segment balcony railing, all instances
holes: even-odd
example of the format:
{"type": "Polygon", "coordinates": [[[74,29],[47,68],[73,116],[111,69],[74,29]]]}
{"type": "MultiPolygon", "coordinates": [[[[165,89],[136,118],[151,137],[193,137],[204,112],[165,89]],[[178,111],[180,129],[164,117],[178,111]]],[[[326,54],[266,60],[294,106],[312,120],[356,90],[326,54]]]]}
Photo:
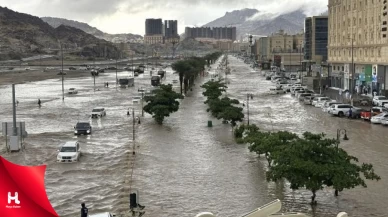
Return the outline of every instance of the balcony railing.
{"type": "Polygon", "coordinates": [[[273,48],[272,53],[303,53],[303,49],[291,49],[293,50],[287,49],[274,49],[273,48]]]}

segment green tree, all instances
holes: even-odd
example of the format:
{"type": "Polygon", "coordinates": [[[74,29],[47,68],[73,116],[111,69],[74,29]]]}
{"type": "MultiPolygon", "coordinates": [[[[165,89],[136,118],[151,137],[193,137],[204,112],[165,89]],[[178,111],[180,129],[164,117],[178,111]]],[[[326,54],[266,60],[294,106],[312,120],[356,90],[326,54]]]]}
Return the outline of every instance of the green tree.
{"type": "Polygon", "coordinates": [[[187,61],[183,60],[180,60],[172,64],[172,69],[177,72],[179,76],[180,86],[180,94],[183,94],[183,84],[185,73],[189,72],[190,71],[192,67],[187,61]]]}
{"type": "Polygon", "coordinates": [[[274,153],[270,153],[272,157],[272,163],[267,174],[267,180],[276,182],[285,178],[290,182],[292,189],[306,188],[312,192],[311,203],[316,205],[316,192],[327,186],[332,186],[337,189],[341,190],[347,188],[352,188],[360,185],[366,187],[364,180],[361,176],[363,173],[365,179],[379,180],[381,178],[375,174],[373,170],[373,166],[369,164],[358,165],[356,158],[347,154],[345,150],[338,148],[338,141],[334,139],[327,139],[324,134],[320,134],[304,133],[302,138],[295,139],[280,149],[276,149],[274,153]]]}
{"type": "Polygon", "coordinates": [[[153,95],[149,96],[145,96],[144,99],[147,103],[144,107],[144,111],[152,115],[152,116],[158,124],[162,124],[164,120],[165,117],[169,117],[170,114],[179,110],[179,103],[176,99],[182,99],[183,97],[182,95],[173,91],[172,84],[166,85],[161,84],[158,90],[157,89],[152,91],[153,95]]]}
{"type": "Polygon", "coordinates": [[[221,81],[209,81],[207,82],[201,86],[201,87],[205,89],[206,90],[202,93],[203,95],[203,96],[207,97],[207,99],[204,104],[208,104],[209,100],[216,99],[222,96],[222,93],[226,91],[227,87],[225,83],[221,81]]]}

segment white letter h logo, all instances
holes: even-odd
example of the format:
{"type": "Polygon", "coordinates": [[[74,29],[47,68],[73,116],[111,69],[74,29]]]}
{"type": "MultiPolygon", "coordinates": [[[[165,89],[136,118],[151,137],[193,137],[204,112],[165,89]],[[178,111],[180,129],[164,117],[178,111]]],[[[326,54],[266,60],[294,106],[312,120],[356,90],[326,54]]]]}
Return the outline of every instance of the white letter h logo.
{"type": "Polygon", "coordinates": [[[15,192],[15,196],[12,197],[11,194],[11,192],[8,192],[8,204],[10,204],[12,200],[14,200],[16,204],[20,204],[20,201],[18,199],[18,192],[15,192]]]}

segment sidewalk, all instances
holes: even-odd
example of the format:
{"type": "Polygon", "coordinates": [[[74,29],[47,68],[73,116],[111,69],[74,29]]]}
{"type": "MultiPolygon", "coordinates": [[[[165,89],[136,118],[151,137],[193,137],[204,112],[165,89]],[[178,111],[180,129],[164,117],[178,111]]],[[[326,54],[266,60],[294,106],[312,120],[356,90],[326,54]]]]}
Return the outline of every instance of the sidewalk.
{"type": "MultiPolygon", "coordinates": [[[[349,103],[351,102],[350,99],[346,99],[346,96],[344,92],[342,92],[342,96],[340,95],[339,94],[339,88],[329,87],[328,89],[323,91],[323,94],[328,97],[339,102],[345,103],[349,103]]],[[[353,97],[353,102],[358,102],[361,100],[365,99],[369,101],[373,100],[372,99],[372,95],[368,95],[360,94],[362,95],[354,94],[353,97]]]]}

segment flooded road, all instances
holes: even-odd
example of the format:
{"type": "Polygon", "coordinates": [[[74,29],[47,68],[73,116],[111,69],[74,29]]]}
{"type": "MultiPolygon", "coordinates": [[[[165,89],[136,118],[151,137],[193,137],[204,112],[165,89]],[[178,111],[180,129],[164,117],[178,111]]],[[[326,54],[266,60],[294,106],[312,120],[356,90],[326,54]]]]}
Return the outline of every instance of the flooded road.
{"type": "MultiPolygon", "coordinates": [[[[266,161],[249,152],[246,145],[239,145],[234,142],[230,126],[212,118],[207,112],[200,84],[206,81],[209,77],[197,79],[195,88],[181,102],[181,109],[166,119],[163,126],[157,125],[148,113],[136,127],[136,139],[139,146],[137,152],[132,187],[139,190],[140,204],[145,205],[146,216],[158,217],[163,216],[193,216],[203,211],[209,211],[221,217],[232,217],[239,216],[266,203],[278,198],[283,201],[283,210],[303,212],[319,217],[331,217],[342,211],[348,212],[350,217],[377,216],[388,216],[385,202],[388,198],[388,164],[386,160],[388,156],[387,128],[365,122],[334,118],[313,107],[305,106],[289,95],[279,96],[269,96],[265,94],[273,84],[251,70],[247,65],[230,56],[232,74],[228,76],[229,81],[228,96],[244,101],[247,93],[254,93],[254,99],[250,101],[250,122],[266,130],[288,130],[298,133],[306,131],[324,132],[331,137],[335,136],[337,128],[346,128],[350,139],[340,145],[362,161],[373,163],[377,172],[383,179],[379,182],[370,182],[367,189],[359,188],[345,191],[337,198],[333,197],[334,192],[328,189],[317,194],[318,206],[313,211],[309,205],[311,193],[307,191],[292,191],[287,184],[267,183],[265,179],[266,161]],[[207,120],[213,120],[214,128],[207,128],[207,120]]],[[[61,101],[61,83],[59,79],[48,80],[24,84],[17,86],[17,98],[20,103],[18,109],[18,121],[25,121],[29,136],[26,140],[26,148],[25,152],[8,154],[1,152],[4,157],[15,163],[30,165],[47,164],[46,180],[47,194],[56,211],[63,217],[78,216],[80,202],[86,202],[91,214],[105,210],[118,213],[128,209],[129,205],[127,181],[130,175],[129,164],[131,155],[132,129],[132,118],[126,116],[126,111],[131,105],[132,96],[137,94],[137,87],[150,87],[150,78],[148,74],[136,79],[136,87],[123,90],[114,86],[115,73],[100,75],[96,80],[99,91],[93,92],[93,77],[65,80],[65,89],[72,87],[79,89],[79,94],[72,96],[66,95],[65,102],[61,101]],[[55,162],[58,147],[61,143],[76,139],[80,141],[83,153],[80,162],[75,164],[59,164],[55,162]],[[98,106],[107,108],[107,116],[97,120],[92,120],[93,132],[91,136],[73,136],[73,127],[78,120],[89,120],[89,115],[92,109],[98,106]],[[42,109],[37,107],[37,98],[43,101],[42,109]],[[111,82],[109,88],[102,87],[105,81],[111,82]]],[[[12,121],[11,96],[11,86],[1,86],[0,91],[0,119],[4,121],[12,121]]],[[[167,83],[178,78],[168,70],[167,83]]],[[[141,114],[138,105],[136,115],[141,114]]]]}

